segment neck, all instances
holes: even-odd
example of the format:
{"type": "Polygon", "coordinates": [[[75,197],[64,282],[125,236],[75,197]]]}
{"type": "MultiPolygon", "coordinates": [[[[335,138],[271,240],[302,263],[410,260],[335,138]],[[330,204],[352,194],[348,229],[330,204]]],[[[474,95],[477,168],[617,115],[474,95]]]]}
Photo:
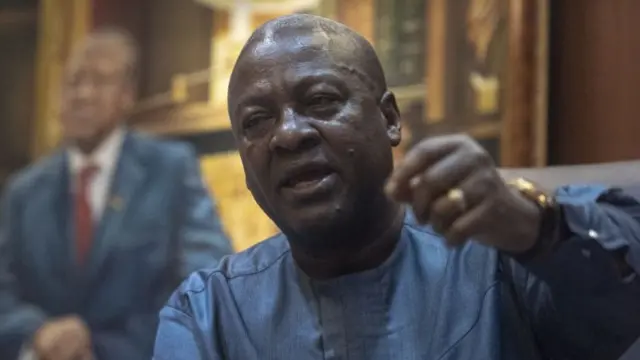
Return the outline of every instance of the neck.
{"type": "Polygon", "coordinates": [[[87,156],[92,154],[102,141],[90,140],[92,141],[86,140],[78,140],[74,142],[74,146],[82,153],[87,156]]]}
{"type": "Polygon", "coordinates": [[[318,279],[328,279],[343,275],[365,271],[379,266],[390,256],[399,240],[404,217],[404,208],[398,204],[385,198],[384,203],[379,208],[386,210],[370,217],[369,221],[363,222],[363,226],[356,226],[350,231],[344,231],[340,234],[333,234],[331,244],[344,244],[344,246],[334,246],[328,251],[320,251],[303,246],[303,242],[290,241],[292,254],[297,264],[308,276],[318,279]],[[364,239],[353,246],[354,238],[364,239]]]}
{"type": "Polygon", "coordinates": [[[116,131],[116,128],[112,128],[105,131],[103,131],[94,136],[90,138],[79,138],[73,140],[73,146],[77,148],[81,152],[85,155],[89,156],[103,143],[108,139],[110,135],[116,131]]]}

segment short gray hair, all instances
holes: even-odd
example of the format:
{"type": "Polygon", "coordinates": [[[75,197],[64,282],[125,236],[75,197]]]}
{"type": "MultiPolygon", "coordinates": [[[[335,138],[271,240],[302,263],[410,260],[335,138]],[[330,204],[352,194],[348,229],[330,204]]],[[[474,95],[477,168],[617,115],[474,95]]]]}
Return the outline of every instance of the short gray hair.
{"type": "Polygon", "coordinates": [[[98,28],[90,32],[88,36],[88,40],[97,39],[111,41],[122,47],[127,55],[127,71],[126,69],[127,75],[131,80],[132,82],[137,83],[139,76],[139,58],[140,54],[138,42],[135,39],[127,30],[118,27],[108,26],[98,28]]]}

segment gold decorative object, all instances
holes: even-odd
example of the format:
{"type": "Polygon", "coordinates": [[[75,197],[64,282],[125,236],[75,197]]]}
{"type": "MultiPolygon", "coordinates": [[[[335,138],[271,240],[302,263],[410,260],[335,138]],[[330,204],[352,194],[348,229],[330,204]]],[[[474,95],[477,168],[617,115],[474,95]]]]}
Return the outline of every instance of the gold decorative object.
{"type": "Polygon", "coordinates": [[[486,60],[488,49],[497,27],[501,16],[500,0],[470,0],[467,10],[467,37],[469,41],[473,46],[475,51],[475,56],[478,61],[483,62],[486,60]]]}
{"type": "Polygon", "coordinates": [[[507,181],[507,184],[522,194],[526,198],[536,203],[540,208],[546,208],[555,204],[555,200],[554,197],[544,191],[531,181],[521,177],[507,181]]]}
{"type": "Polygon", "coordinates": [[[186,76],[182,74],[178,74],[173,76],[172,80],[171,93],[172,100],[178,103],[185,103],[188,99],[188,84],[186,76]]]}
{"type": "Polygon", "coordinates": [[[115,195],[109,199],[109,207],[115,211],[118,212],[122,211],[124,207],[124,201],[122,197],[115,195]]]}
{"type": "Polygon", "coordinates": [[[477,113],[484,115],[497,113],[499,109],[499,79],[495,76],[483,76],[476,72],[472,72],[469,77],[469,81],[474,94],[475,108],[477,113]]]}

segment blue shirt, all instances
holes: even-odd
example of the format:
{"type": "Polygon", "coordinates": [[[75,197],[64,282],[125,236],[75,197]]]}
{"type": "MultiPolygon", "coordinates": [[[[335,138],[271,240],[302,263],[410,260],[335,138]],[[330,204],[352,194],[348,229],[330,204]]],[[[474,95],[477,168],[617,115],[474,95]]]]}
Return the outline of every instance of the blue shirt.
{"type": "Polygon", "coordinates": [[[621,279],[609,250],[627,249],[629,265],[639,272],[640,225],[631,215],[640,205],[629,197],[600,187],[569,187],[557,194],[572,234],[553,254],[535,263],[521,264],[491,248],[472,242],[459,249],[449,249],[429,227],[418,226],[409,214],[405,220],[400,240],[393,253],[383,264],[372,270],[321,281],[309,278],[295,265],[285,235],[275,236],[241,253],[225,258],[216,269],[196,272],[181,285],[161,313],[154,360],[201,359],[249,360],[256,359],[301,360],[474,359],[616,359],[640,334],[640,284],[636,278],[621,279]]]}

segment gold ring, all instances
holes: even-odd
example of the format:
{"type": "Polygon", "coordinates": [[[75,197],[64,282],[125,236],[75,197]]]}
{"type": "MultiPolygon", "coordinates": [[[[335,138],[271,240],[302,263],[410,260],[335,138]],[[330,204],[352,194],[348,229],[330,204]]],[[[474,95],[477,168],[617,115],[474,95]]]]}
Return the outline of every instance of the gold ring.
{"type": "Polygon", "coordinates": [[[461,189],[457,188],[453,188],[448,191],[448,192],[446,196],[451,201],[458,204],[463,210],[466,210],[466,206],[467,206],[465,197],[464,193],[461,189]]]}

